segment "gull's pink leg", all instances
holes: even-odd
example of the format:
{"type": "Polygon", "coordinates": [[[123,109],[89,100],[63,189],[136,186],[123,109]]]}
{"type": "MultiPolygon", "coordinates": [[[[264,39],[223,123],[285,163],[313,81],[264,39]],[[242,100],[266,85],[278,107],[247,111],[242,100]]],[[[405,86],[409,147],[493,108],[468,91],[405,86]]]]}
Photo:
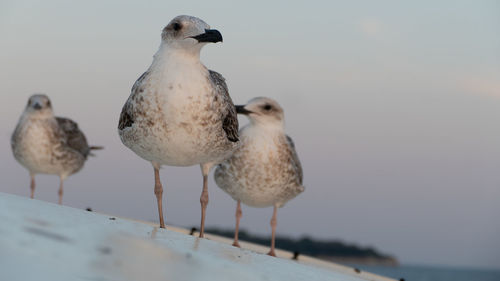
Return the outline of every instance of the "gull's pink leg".
{"type": "Polygon", "coordinates": [[[201,209],[201,221],[199,237],[202,238],[204,237],[204,228],[206,213],[206,209],[209,201],[208,190],[208,176],[210,169],[213,165],[209,163],[210,164],[201,164],[201,168],[203,176],[203,189],[200,197],[201,209]]]}
{"type": "Polygon", "coordinates": [[[157,199],[157,203],[159,216],[160,224],[160,228],[165,228],[162,207],[162,200],[163,188],[160,179],[159,172],[159,168],[154,167],[155,183],[154,193],[155,193],[157,199]]]}
{"type": "Polygon", "coordinates": [[[241,203],[239,199],[237,202],[236,215],[235,213],[236,219],[236,224],[235,228],[234,241],[232,245],[236,247],[240,247],[240,246],[238,242],[238,236],[240,219],[242,216],[242,214],[241,203]]]}
{"type": "Polygon", "coordinates": [[[272,233],[271,248],[268,254],[268,255],[272,256],[276,256],[275,251],[275,235],[277,223],[277,212],[278,206],[276,205],[274,205],[273,215],[271,221],[272,233]]]}
{"type": "Polygon", "coordinates": [[[34,174],[30,174],[31,180],[30,188],[31,192],[30,198],[33,199],[34,197],[35,189],[36,185],[35,182],[35,178],[34,174]]]}
{"type": "Polygon", "coordinates": [[[62,205],[63,191],[63,183],[64,179],[61,177],[60,178],[60,184],[58,192],[59,198],[59,202],[58,200],[59,205],[62,205]]]}

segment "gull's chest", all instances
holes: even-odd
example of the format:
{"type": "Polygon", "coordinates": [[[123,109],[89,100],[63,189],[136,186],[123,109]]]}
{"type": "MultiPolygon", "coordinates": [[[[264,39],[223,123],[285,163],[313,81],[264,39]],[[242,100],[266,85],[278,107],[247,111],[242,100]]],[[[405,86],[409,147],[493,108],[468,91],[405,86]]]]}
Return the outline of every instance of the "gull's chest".
{"type": "Polygon", "coordinates": [[[241,147],[234,153],[232,158],[220,166],[215,172],[217,184],[232,196],[236,200],[241,200],[241,202],[250,206],[261,207],[271,206],[278,203],[279,207],[302,191],[298,188],[294,180],[295,176],[290,173],[290,163],[287,155],[287,151],[283,149],[284,135],[271,133],[250,128],[243,129],[240,135],[241,147]]]}
{"type": "Polygon", "coordinates": [[[247,129],[241,132],[241,136],[242,146],[240,151],[241,155],[242,161],[247,161],[249,160],[253,162],[258,163],[261,165],[271,163],[278,157],[279,150],[277,145],[278,137],[258,130],[247,129]]]}
{"type": "Polygon", "coordinates": [[[144,159],[162,164],[184,166],[208,162],[218,157],[221,143],[226,139],[222,130],[220,106],[220,101],[208,76],[210,72],[203,66],[197,67],[181,65],[171,65],[167,68],[157,67],[151,67],[142,79],[135,85],[129,100],[124,109],[132,120],[132,126],[126,127],[120,131],[122,141],[144,159]]]}
{"type": "Polygon", "coordinates": [[[27,121],[22,123],[16,132],[17,134],[16,141],[19,148],[25,151],[39,151],[43,153],[52,142],[50,126],[47,122],[35,121],[27,121]]]}
{"type": "Polygon", "coordinates": [[[195,121],[199,118],[208,117],[203,115],[207,115],[212,113],[210,109],[212,106],[214,95],[210,82],[207,78],[208,73],[205,68],[195,67],[188,67],[174,64],[165,70],[152,70],[151,75],[146,82],[149,89],[146,94],[148,99],[157,110],[164,116],[166,121],[170,121],[171,125],[176,125],[177,123],[189,121],[191,122],[195,121]]]}
{"type": "Polygon", "coordinates": [[[16,135],[13,140],[13,144],[14,154],[18,160],[27,166],[36,166],[42,163],[48,162],[50,160],[54,146],[59,144],[56,139],[55,139],[48,122],[36,121],[25,121],[16,131],[16,135]]]}
{"type": "Polygon", "coordinates": [[[251,130],[247,130],[242,133],[241,137],[242,145],[239,151],[236,152],[233,160],[233,164],[240,168],[250,184],[251,187],[269,188],[270,187],[282,186],[288,180],[285,171],[287,169],[288,161],[284,161],[286,157],[286,151],[283,150],[281,145],[282,141],[282,136],[269,134],[264,132],[255,132],[251,130]]]}

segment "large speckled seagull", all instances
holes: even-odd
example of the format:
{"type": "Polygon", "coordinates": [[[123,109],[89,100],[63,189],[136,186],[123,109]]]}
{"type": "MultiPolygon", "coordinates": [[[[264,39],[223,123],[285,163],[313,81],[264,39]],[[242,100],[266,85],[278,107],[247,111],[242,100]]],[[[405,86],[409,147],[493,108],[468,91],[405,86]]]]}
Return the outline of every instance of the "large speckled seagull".
{"type": "Polygon", "coordinates": [[[59,204],[62,204],[63,192],[63,181],[69,176],[79,171],[83,166],[88,156],[91,155],[91,150],[103,148],[96,146],[89,146],[83,133],[78,127],[77,123],[67,118],[59,117],[54,116],[50,100],[46,95],[40,94],[35,94],[30,97],[27,105],[11,137],[11,146],[15,159],[23,166],[28,169],[31,177],[31,198],[34,198],[35,186],[35,175],[40,173],[43,174],[55,174],[60,177],[59,196],[59,204]]]}
{"type": "Polygon", "coordinates": [[[239,247],[238,238],[238,231],[240,219],[242,215],[241,202],[249,206],[258,207],[274,206],[273,216],[271,220],[272,234],[270,255],[275,256],[275,236],[277,221],[277,209],[304,191],[303,182],[303,171],[292,139],[284,133],[284,112],[278,103],[272,99],[259,97],[251,100],[245,106],[236,106],[238,114],[247,115],[250,120],[250,124],[242,128],[239,133],[242,144],[229,159],[218,165],[214,175],[217,185],[237,201],[235,237],[233,245],[239,247]]]}
{"type": "Polygon", "coordinates": [[[201,218],[200,237],[203,237],[206,209],[208,202],[208,173],[214,165],[228,158],[239,145],[237,116],[224,79],[220,74],[205,67],[200,60],[200,52],[203,46],[209,43],[223,42],[219,31],[212,29],[200,18],[183,15],[174,18],[163,30],[161,36],[161,43],[150,67],[133,85],[130,96],[123,107],[119,120],[118,131],[122,142],[139,156],[153,164],[155,183],[154,192],[156,196],[161,228],[165,227],[162,208],[162,197],[163,189],[160,181],[159,170],[162,165],[177,166],[189,166],[200,164],[203,176],[203,187],[200,199],[201,207],[201,218]]]}

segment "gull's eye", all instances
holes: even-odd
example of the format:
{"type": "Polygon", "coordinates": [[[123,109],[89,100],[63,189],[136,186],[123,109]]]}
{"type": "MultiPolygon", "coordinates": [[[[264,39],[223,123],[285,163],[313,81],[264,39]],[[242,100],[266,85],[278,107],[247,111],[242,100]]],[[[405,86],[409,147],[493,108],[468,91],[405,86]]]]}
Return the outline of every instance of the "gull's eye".
{"type": "Polygon", "coordinates": [[[268,104],[267,104],[263,107],[264,109],[264,110],[268,111],[272,109],[272,106],[268,104]]]}
{"type": "Polygon", "coordinates": [[[51,107],[51,102],[49,101],[51,100],[47,101],[47,103],[46,103],[48,107],[51,107]]]}
{"type": "Polygon", "coordinates": [[[183,26],[179,23],[175,22],[174,24],[173,22],[173,28],[175,31],[179,31],[182,27],[183,26]]]}

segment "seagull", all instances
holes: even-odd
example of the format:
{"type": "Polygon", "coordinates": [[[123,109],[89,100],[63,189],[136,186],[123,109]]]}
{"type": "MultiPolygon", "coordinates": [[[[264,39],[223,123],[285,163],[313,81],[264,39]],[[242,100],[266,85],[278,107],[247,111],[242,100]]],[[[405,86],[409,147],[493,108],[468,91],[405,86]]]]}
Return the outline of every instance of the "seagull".
{"type": "Polygon", "coordinates": [[[203,177],[203,186],[200,198],[201,208],[201,218],[200,237],[204,237],[204,224],[208,199],[208,174],[213,166],[230,157],[233,151],[239,146],[237,113],[229,94],[227,86],[222,75],[205,67],[200,60],[200,50],[208,43],[222,42],[222,35],[199,18],[183,15],[174,18],[161,32],[161,43],[148,70],[140,76],[133,86],[130,95],[123,108],[119,119],[118,130],[122,143],[142,158],[152,163],[155,181],[154,192],[156,196],[161,229],[165,227],[162,206],[163,187],[160,180],[159,171],[162,165],[173,166],[185,166],[200,165],[203,177]]]}
{"type": "Polygon", "coordinates": [[[272,233],[271,248],[268,254],[275,257],[275,235],[277,223],[277,209],[304,191],[303,182],[303,171],[292,139],[284,133],[284,111],[278,103],[270,98],[258,97],[249,101],[246,105],[236,106],[237,113],[245,115],[249,118],[250,123],[239,131],[241,145],[229,159],[219,164],[215,170],[214,177],[217,185],[237,201],[236,214],[236,225],[233,246],[239,247],[238,238],[239,225],[242,214],[241,203],[254,207],[274,207],[271,223],[272,233]]]}
{"type": "Polygon", "coordinates": [[[29,99],[27,104],[11,137],[11,146],[15,159],[29,171],[31,179],[31,194],[30,196],[33,200],[35,189],[35,174],[54,174],[59,176],[60,180],[60,184],[58,193],[59,197],[59,204],[62,204],[63,192],[63,181],[69,176],[79,171],[83,166],[88,156],[93,155],[90,150],[101,149],[104,147],[96,146],[89,146],[83,133],[78,127],[77,123],[68,118],[58,117],[54,116],[50,99],[45,94],[34,94],[29,99]]]}

